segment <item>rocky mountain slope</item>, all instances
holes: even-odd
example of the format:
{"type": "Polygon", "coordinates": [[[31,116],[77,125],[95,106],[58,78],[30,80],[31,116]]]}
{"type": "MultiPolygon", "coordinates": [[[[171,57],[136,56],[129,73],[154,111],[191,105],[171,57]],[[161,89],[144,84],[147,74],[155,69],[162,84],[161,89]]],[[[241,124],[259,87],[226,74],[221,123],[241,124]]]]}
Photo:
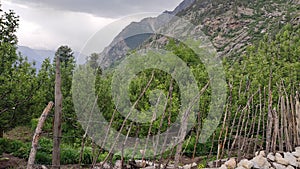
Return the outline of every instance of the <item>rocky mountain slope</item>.
{"type": "Polygon", "coordinates": [[[210,37],[212,42],[221,55],[230,55],[234,53],[240,53],[244,50],[246,46],[251,44],[260,39],[266,34],[273,35],[281,29],[286,23],[299,24],[300,20],[299,16],[300,8],[299,1],[271,0],[264,0],[266,1],[256,0],[252,1],[246,0],[237,0],[233,1],[225,0],[199,0],[189,7],[177,15],[191,21],[193,24],[201,26],[201,30],[210,37]]]}
{"type": "MultiPolygon", "coordinates": [[[[194,24],[197,27],[194,29],[201,29],[210,39],[212,43],[217,50],[220,56],[231,56],[241,54],[247,46],[252,44],[262,38],[265,34],[272,35],[276,34],[285,24],[289,23],[296,24],[300,23],[300,0],[264,0],[266,1],[258,0],[234,0],[185,0],[173,11],[164,13],[175,15],[188,21],[194,24]]],[[[101,54],[105,67],[117,60],[123,58],[129,51],[138,48],[142,48],[154,44],[156,45],[161,42],[166,43],[164,37],[154,35],[147,33],[135,35],[137,31],[153,32],[161,28],[162,24],[168,22],[171,18],[162,18],[162,15],[161,15],[155,18],[147,18],[139,22],[132,23],[125,28],[101,54]]],[[[171,23],[170,30],[181,25],[175,23],[171,23]]]]}

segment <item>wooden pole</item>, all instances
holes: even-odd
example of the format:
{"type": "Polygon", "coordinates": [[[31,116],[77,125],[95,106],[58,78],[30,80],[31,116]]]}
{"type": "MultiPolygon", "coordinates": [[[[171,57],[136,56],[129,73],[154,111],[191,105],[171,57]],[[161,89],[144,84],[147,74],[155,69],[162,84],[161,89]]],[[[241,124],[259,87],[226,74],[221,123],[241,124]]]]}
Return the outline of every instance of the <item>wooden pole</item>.
{"type": "Polygon", "coordinates": [[[28,161],[27,168],[28,169],[32,169],[34,164],[37,151],[38,141],[40,137],[42,130],[42,128],[47,117],[54,104],[52,101],[50,102],[49,102],[47,107],[44,110],[42,114],[39,119],[34,135],[32,141],[32,145],[28,161]]]}
{"type": "Polygon", "coordinates": [[[60,64],[60,60],[59,56],[56,56],[56,70],[55,89],[55,112],[53,130],[53,143],[52,162],[53,168],[60,168],[60,150],[61,134],[62,130],[61,132],[62,111],[62,102],[61,83],[61,79],[60,64]]]}

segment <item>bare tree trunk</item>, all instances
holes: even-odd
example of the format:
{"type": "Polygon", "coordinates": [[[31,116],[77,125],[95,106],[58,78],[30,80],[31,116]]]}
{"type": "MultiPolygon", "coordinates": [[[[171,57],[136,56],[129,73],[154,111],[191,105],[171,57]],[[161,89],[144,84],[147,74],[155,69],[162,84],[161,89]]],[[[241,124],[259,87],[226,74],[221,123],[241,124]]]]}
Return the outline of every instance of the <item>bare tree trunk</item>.
{"type": "Polygon", "coordinates": [[[300,138],[299,140],[300,134],[300,105],[299,100],[298,93],[296,93],[296,100],[295,98],[296,102],[295,110],[296,114],[296,120],[297,126],[296,124],[297,128],[296,126],[298,139],[297,142],[297,146],[299,146],[300,144],[300,138]]]}
{"type": "Polygon", "coordinates": [[[60,59],[57,55],[56,60],[56,70],[55,89],[55,114],[54,118],[53,135],[53,145],[52,162],[53,168],[60,168],[60,145],[62,132],[61,128],[62,116],[62,101],[61,84],[61,80],[60,63],[60,59]]]}
{"type": "MultiPolygon", "coordinates": [[[[259,107],[259,117],[257,130],[256,134],[255,143],[254,147],[253,154],[256,152],[258,140],[260,130],[261,124],[262,108],[262,100],[261,87],[259,90],[259,104],[260,102],[259,107]]],[[[262,139],[261,141],[263,142],[262,139]]]]}
{"type": "Polygon", "coordinates": [[[268,121],[267,125],[266,138],[266,153],[268,154],[270,151],[270,147],[272,131],[273,124],[272,109],[272,90],[271,86],[272,78],[272,69],[270,70],[269,83],[269,88],[268,105],[268,116],[267,123],[268,121]]]}
{"type": "Polygon", "coordinates": [[[39,121],[38,123],[33,137],[31,150],[30,153],[28,160],[27,169],[32,169],[34,164],[37,150],[38,142],[39,139],[42,131],[42,128],[50,110],[51,110],[54,103],[53,102],[49,102],[47,107],[44,110],[42,114],[39,119],[39,121]]]}
{"type": "Polygon", "coordinates": [[[276,150],[277,140],[278,135],[279,131],[279,121],[278,114],[276,110],[276,109],[273,110],[274,122],[274,131],[272,141],[271,148],[272,146],[271,150],[275,153],[276,150]]]}

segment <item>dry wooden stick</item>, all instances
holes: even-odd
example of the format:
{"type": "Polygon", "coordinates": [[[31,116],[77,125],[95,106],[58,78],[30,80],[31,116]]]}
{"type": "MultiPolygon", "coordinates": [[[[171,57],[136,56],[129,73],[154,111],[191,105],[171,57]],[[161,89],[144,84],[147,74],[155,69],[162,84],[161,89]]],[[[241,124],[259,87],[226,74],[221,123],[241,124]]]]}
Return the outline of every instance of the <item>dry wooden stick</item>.
{"type": "Polygon", "coordinates": [[[261,87],[259,87],[259,118],[257,130],[256,134],[255,143],[254,147],[253,154],[256,152],[258,140],[260,130],[261,124],[261,122],[262,110],[263,112],[262,107],[262,100],[261,87]]]}
{"type": "Polygon", "coordinates": [[[268,87],[268,94],[269,92],[268,99],[268,115],[266,136],[266,153],[268,154],[270,151],[270,146],[272,131],[273,124],[272,113],[272,86],[271,88],[272,80],[272,69],[270,68],[269,82],[268,87]]]}
{"type": "Polygon", "coordinates": [[[44,110],[42,114],[39,119],[35,132],[33,137],[31,150],[30,153],[28,160],[27,169],[32,169],[34,164],[37,151],[38,143],[38,141],[42,132],[42,128],[47,117],[54,104],[53,102],[49,102],[47,106],[44,110]]]}

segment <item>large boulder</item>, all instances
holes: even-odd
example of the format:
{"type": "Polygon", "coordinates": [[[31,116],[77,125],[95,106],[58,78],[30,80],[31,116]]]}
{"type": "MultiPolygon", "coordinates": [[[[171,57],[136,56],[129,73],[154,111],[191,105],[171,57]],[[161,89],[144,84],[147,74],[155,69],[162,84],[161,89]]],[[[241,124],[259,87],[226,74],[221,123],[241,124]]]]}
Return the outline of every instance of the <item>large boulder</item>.
{"type": "Polygon", "coordinates": [[[239,167],[243,167],[245,169],[251,169],[253,166],[254,165],[253,162],[246,159],[244,159],[240,161],[237,166],[239,167]]]}
{"type": "Polygon", "coordinates": [[[292,155],[294,154],[287,152],[285,153],[284,154],[284,158],[287,162],[288,161],[289,164],[297,168],[299,165],[298,165],[296,157],[292,155]]]}
{"type": "Polygon", "coordinates": [[[287,166],[289,163],[286,159],[283,158],[281,154],[277,153],[275,155],[275,161],[280,164],[287,166]]]}
{"type": "Polygon", "coordinates": [[[271,165],[266,158],[265,158],[261,155],[255,157],[250,161],[253,163],[253,167],[259,169],[268,169],[271,165]]]}
{"type": "Polygon", "coordinates": [[[229,160],[225,162],[225,166],[229,169],[233,169],[236,168],[236,162],[234,158],[233,158],[229,159],[229,160]]]}

